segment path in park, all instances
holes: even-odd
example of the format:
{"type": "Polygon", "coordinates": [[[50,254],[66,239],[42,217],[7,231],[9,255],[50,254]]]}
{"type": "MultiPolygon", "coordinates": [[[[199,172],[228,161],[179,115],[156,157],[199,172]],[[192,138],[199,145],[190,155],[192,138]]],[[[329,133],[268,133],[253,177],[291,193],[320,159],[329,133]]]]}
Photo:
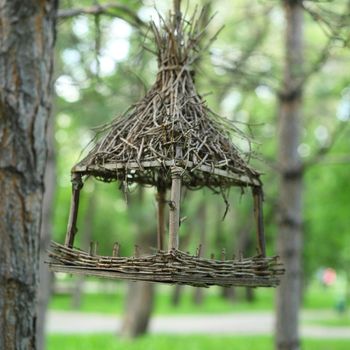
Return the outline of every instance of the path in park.
{"type": "MultiPolygon", "coordinates": [[[[150,330],[151,333],[178,334],[199,334],[254,335],[272,335],[274,326],[274,317],[272,313],[268,312],[247,312],[245,313],[215,314],[211,315],[187,315],[165,316],[154,316],[151,321],[150,330]]],[[[86,313],[57,311],[50,311],[48,317],[48,332],[53,333],[116,333],[120,327],[121,321],[119,317],[110,315],[86,313]]],[[[302,313],[302,323],[301,330],[302,336],[312,338],[325,338],[350,339],[350,327],[329,327],[304,323],[310,320],[325,319],[332,314],[325,311],[311,311],[302,313]]]]}

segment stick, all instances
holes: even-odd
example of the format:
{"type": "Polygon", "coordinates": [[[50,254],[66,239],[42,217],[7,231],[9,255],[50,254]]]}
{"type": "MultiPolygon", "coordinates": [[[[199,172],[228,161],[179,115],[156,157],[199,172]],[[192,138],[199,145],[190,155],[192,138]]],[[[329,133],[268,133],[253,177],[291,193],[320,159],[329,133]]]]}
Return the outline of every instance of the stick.
{"type": "Polygon", "coordinates": [[[82,181],[81,176],[82,175],[74,173],[73,172],[71,181],[72,183],[72,196],[70,210],[66,236],[65,243],[65,245],[69,247],[73,247],[74,239],[77,229],[76,225],[78,212],[79,204],[80,191],[83,185],[82,181]]]}
{"type": "Polygon", "coordinates": [[[259,254],[265,257],[266,255],[265,239],[264,230],[263,217],[262,196],[262,189],[259,187],[255,187],[255,185],[252,189],[254,201],[254,213],[256,224],[257,235],[258,247],[259,254]]]}
{"type": "Polygon", "coordinates": [[[163,187],[158,187],[157,190],[157,194],[156,198],[158,203],[158,216],[157,237],[157,244],[158,250],[162,250],[164,249],[164,245],[165,225],[165,221],[164,223],[165,215],[164,217],[165,203],[166,191],[163,187]]]}

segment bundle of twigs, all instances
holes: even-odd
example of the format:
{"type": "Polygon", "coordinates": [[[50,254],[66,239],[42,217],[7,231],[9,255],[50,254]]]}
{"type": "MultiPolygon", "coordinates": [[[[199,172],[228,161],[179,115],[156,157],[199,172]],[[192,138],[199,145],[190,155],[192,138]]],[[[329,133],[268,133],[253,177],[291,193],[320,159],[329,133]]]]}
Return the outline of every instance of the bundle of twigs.
{"type": "Polygon", "coordinates": [[[141,183],[158,184],[161,178],[165,185],[170,185],[170,174],[166,171],[170,163],[181,160],[186,174],[184,185],[190,187],[199,187],[208,185],[213,187],[232,184],[224,175],[230,172],[258,180],[259,174],[248,165],[247,161],[238,148],[231,141],[233,135],[246,139],[245,135],[230,122],[211,111],[196,90],[194,83],[194,74],[193,65],[203,49],[199,45],[206,30],[201,13],[199,17],[195,15],[187,21],[182,19],[161,20],[160,30],[153,22],[151,26],[156,44],[159,70],[154,84],[145,96],[125,113],[100,129],[97,143],[87,156],[73,169],[87,169],[94,175],[106,181],[123,178],[141,183]],[[208,175],[214,169],[218,169],[216,178],[208,175]],[[118,165],[112,169],[107,166],[112,164],[118,165]],[[159,165],[164,169],[159,173],[159,165]],[[198,173],[204,169],[205,173],[198,173]]]}
{"type": "Polygon", "coordinates": [[[169,252],[159,251],[155,254],[141,257],[93,256],[83,251],[71,248],[52,242],[49,254],[51,269],[55,271],[86,274],[106,277],[157,282],[185,284],[206,287],[211,285],[232,286],[255,286],[276,287],[279,283],[279,279],[284,271],[282,266],[276,257],[257,257],[234,260],[222,260],[207,259],[194,256],[175,250],[169,252]]]}

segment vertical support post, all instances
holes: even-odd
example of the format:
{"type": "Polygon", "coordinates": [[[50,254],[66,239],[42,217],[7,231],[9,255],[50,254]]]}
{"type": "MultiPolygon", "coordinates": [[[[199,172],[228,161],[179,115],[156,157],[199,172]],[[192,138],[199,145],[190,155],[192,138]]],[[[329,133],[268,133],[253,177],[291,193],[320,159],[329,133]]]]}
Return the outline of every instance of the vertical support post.
{"type": "Polygon", "coordinates": [[[83,186],[82,178],[80,174],[73,173],[71,181],[72,183],[72,193],[71,204],[70,208],[69,217],[65,242],[65,246],[71,248],[73,247],[74,239],[77,229],[76,225],[78,212],[79,204],[80,191],[83,186]]]}
{"type": "Polygon", "coordinates": [[[113,246],[113,251],[112,253],[113,257],[119,257],[120,244],[117,242],[115,242],[113,246]]]}
{"type": "Polygon", "coordinates": [[[182,0],[174,0],[173,3],[174,10],[175,14],[176,14],[180,13],[181,1],[182,0]]]}
{"type": "Polygon", "coordinates": [[[173,0],[174,18],[174,23],[176,32],[176,36],[177,43],[179,46],[180,47],[182,39],[181,23],[182,21],[181,4],[181,0],[173,0]]]}
{"type": "Polygon", "coordinates": [[[134,257],[136,258],[140,257],[140,251],[139,246],[135,244],[134,247],[134,257]]]}
{"type": "Polygon", "coordinates": [[[224,261],[226,260],[226,249],[224,248],[222,248],[221,253],[221,260],[224,261]]]}
{"type": "Polygon", "coordinates": [[[171,170],[172,180],[171,191],[171,195],[169,207],[170,207],[169,214],[169,237],[168,250],[177,249],[179,244],[178,234],[180,219],[180,208],[181,186],[181,178],[182,168],[174,166],[171,170]]]}
{"type": "Polygon", "coordinates": [[[95,243],[94,241],[90,241],[89,250],[89,254],[90,256],[94,256],[95,247],[95,243]]]}
{"type": "Polygon", "coordinates": [[[157,246],[158,250],[163,250],[164,248],[165,223],[164,218],[165,220],[164,210],[165,212],[165,203],[166,191],[164,187],[159,186],[158,188],[157,186],[157,193],[156,198],[158,206],[157,209],[157,220],[158,218],[157,225],[157,246]]]}
{"type": "Polygon", "coordinates": [[[173,7],[175,19],[176,29],[178,33],[179,29],[181,22],[182,17],[181,8],[181,0],[173,0],[173,7]]]}
{"type": "Polygon", "coordinates": [[[264,231],[263,214],[263,203],[262,205],[263,197],[262,188],[255,186],[252,189],[253,196],[254,202],[254,215],[256,223],[256,229],[258,246],[258,250],[259,254],[265,257],[266,256],[265,237],[264,231]]]}

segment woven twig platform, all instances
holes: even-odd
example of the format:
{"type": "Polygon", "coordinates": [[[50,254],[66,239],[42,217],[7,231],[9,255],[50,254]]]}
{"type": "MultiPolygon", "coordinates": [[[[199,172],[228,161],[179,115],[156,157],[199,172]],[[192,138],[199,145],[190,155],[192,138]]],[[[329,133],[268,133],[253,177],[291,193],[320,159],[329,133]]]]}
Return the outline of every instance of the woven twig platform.
{"type": "Polygon", "coordinates": [[[90,275],[94,276],[130,280],[137,280],[175,284],[183,284],[200,287],[208,287],[212,285],[231,286],[275,287],[279,284],[279,280],[284,271],[283,267],[277,257],[257,257],[223,261],[196,257],[177,250],[169,252],[159,251],[155,254],[141,257],[126,257],[92,256],[81,250],[68,248],[52,241],[49,255],[50,259],[49,266],[52,271],[90,275]]]}

